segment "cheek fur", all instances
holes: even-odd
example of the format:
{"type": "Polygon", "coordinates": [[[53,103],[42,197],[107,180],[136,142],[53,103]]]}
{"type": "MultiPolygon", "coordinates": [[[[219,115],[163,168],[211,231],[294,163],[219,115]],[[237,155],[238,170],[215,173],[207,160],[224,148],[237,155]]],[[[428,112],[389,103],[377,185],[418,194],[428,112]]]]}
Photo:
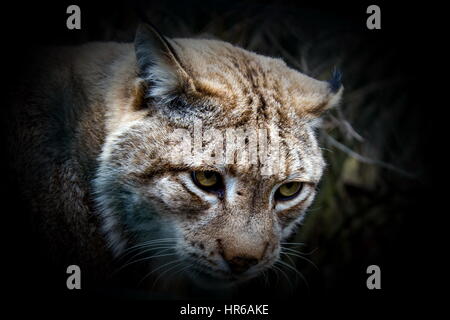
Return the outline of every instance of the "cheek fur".
{"type": "Polygon", "coordinates": [[[145,186],[143,187],[144,189],[143,196],[149,197],[152,201],[157,203],[157,206],[161,206],[162,212],[169,211],[172,213],[190,215],[200,214],[210,207],[209,203],[196,194],[190,191],[185,185],[184,181],[182,181],[178,175],[169,175],[171,176],[156,177],[145,186]]]}

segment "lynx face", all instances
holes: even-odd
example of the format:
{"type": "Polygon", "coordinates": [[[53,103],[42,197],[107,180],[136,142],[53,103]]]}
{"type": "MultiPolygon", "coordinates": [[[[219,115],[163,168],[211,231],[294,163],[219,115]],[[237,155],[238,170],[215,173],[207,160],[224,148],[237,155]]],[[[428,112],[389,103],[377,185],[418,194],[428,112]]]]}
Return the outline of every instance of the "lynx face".
{"type": "Polygon", "coordinates": [[[314,120],[325,110],[338,102],[342,89],[336,78],[329,82],[317,81],[287,67],[281,60],[260,56],[220,41],[185,39],[166,39],[149,27],[140,26],[135,41],[137,73],[134,90],[117,90],[111,94],[112,108],[108,126],[109,134],[104,145],[94,186],[99,207],[104,221],[103,228],[114,252],[119,255],[134,246],[146,250],[149,259],[160,272],[185,272],[200,282],[230,284],[253,277],[273,264],[279,257],[281,241],[289,236],[313,200],[325,164],[314,134],[314,120]]]}

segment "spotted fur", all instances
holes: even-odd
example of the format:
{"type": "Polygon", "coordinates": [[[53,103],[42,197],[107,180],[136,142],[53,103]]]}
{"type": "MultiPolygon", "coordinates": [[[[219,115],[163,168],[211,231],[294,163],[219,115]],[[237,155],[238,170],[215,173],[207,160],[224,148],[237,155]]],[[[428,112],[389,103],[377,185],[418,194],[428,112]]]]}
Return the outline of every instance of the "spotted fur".
{"type": "Polygon", "coordinates": [[[315,137],[314,124],[318,116],[339,101],[343,89],[335,76],[331,82],[316,80],[288,67],[281,59],[265,57],[218,40],[180,39],[167,39],[147,25],[138,27],[135,44],[97,43],[56,51],[53,61],[46,67],[58,71],[47,73],[37,91],[38,98],[19,116],[29,126],[18,139],[22,157],[18,163],[32,169],[26,172],[28,185],[37,179],[33,169],[38,165],[48,170],[39,180],[38,191],[25,188],[38,211],[47,219],[51,216],[56,225],[48,230],[50,235],[60,224],[93,254],[102,250],[118,257],[133,246],[160,239],[172,239],[173,261],[180,260],[188,273],[200,282],[211,283],[211,279],[225,284],[252,278],[279,259],[280,241],[288,237],[304,217],[305,211],[312,202],[325,165],[315,137]],[[201,189],[192,181],[191,171],[212,170],[221,174],[226,189],[222,199],[201,189]],[[304,182],[300,196],[282,203],[274,199],[274,193],[281,184],[290,181],[304,182]],[[62,102],[77,116],[69,122],[53,123],[55,117],[63,112],[56,106],[62,102]],[[249,259],[253,263],[246,271],[238,274],[231,272],[228,261],[249,259]],[[67,128],[65,132],[66,144],[47,145],[49,137],[62,132],[48,130],[56,126],[67,128]],[[263,146],[262,140],[277,148],[266,149],[266,158],[260,156],[263,146]],[[196,146],[206,152],[179,154],[196,146]],[[253,140],[256,154],[244,153],[253,140]],[[83,215],[82,228],[71,225],[69,221],[79,221],[83,215]],[[206,141],[188,140],[199,133],[206,141]],[[236,139],[241,139],[242,147],[235,147],[236,139]],[[242,130],[233,139],[232,130],[242,130]],[[55,99],[55,89],[62,95],[55,99]],[[41,122],[31,122],[37,115],[41,122]]]}

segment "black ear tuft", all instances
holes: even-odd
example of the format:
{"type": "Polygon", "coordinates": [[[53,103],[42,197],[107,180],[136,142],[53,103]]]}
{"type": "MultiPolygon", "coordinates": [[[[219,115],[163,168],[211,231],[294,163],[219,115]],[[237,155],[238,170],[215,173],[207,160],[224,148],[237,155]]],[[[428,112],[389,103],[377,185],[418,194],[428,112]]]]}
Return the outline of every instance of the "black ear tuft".
{"type": "Polygon", "coordinates": [[[342,85],[342,72],[335,68],[333,71],[332,75],[330,80],[327,81],[329,85],[331,92],[334,93],[338,92],[342,85]]]}

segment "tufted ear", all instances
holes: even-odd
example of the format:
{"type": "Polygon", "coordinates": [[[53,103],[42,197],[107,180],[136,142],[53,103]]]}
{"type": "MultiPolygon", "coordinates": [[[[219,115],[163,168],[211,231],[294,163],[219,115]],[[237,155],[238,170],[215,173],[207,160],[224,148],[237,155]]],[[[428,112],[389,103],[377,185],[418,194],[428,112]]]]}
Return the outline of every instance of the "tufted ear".
{"type": "Polygon", "coordinates": [[[324,104],[323,108],[324,109],[319,112],[321,112],[325,111],[337,105],[340,101],[342,97],[343,90],[342,79],[342,74],[339,70],[335,69],[334,70],[331,77],[327,82],[327,86],[329,90],[328,99],[327,103],[324,104]]]}
{"type": "Polygon", "coordinates": [[[323,102],[314,112],[316,116],[320,116],[324,112],[329,109],[339,104],[342,97],[343,90],[342,79],[342,73],[338,70],[334,68],[331,78],[325,82],[326,91],[327,93],[323,102]]]}
{"type": "Polygon", "coordinates": [[[335,69],[334,70],[330,79],[327,81],[331,92],[336,93],[338,93],[342,88],[342,74],[339,70],[335,69]]]}
{"type": "Polygon", "coordinates": [[[340,103],[344,89],[342,84],[340,82],[338,86],[335,85],[337,84],[331,84],[329,80],[328,82],[330,91],[328,96],[328,100],[323,106],[321,111],[320,109],[320,113],[322,113],[325,111],[334,107],[340,103]]]}
{"type": "Polygon", "coordinates": [[[147,97],[155,98],[164,101],[170,101],[177,95],[175,94],[192,83],[189,79],[189,76],[183,67],[177,52],[177,43],[173,40],[164,37],[155,27],[148,24],[140,24],[137,30],[134,43],[139,76],[146,82],[148,88],[147,97]]]}
{"type": "MultiPolygon", "coordinates": [[[[308,85],[309,90],[300,95],[298,106],[299,105],[302,107],[298,110],[304,118],[315,119],[323,114],[327,110],[339,104],[343,91],[343,87],[341,82],[342,76],[340,72],[335,70],[332,75],[331,79],[327,81],[321,81],[310,78],[308,81],[309,87],[308,85]]],[[[305,86],[306,82],[302,84],[305,86]]]]}

